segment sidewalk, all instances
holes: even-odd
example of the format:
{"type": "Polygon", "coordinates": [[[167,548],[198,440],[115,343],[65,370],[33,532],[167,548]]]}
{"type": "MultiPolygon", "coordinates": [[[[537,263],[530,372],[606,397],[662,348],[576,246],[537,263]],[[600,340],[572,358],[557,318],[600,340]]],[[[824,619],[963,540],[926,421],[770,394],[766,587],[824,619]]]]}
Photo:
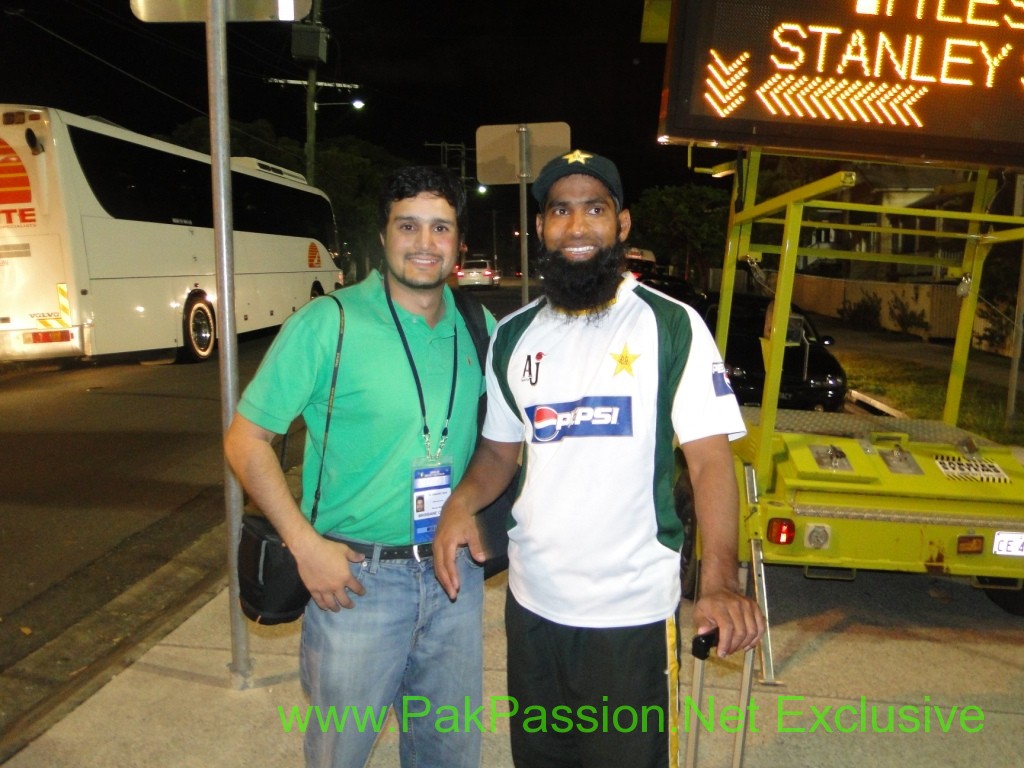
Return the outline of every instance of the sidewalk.
{"type": "MultiPolygon", "coordinates": [[[[230,672],[231,648],[228,595],[226,587],[196,613],[49,730],[4,764],[6,768],[253,768],[257,766],[302,766],[302,737],[296,729],[286,734],[279,712],[308,706],[297,678],[300,622],[269,627],[247,623],[254,669],[249,690],[233,690],[230,672]]],[[[505,578],[496,576],[487,586],[484,624],[485,640],[485,696],[503,696],[505,684],[503,617],[505,578]]],[[[497,768],[510,767],[507,726],[500,722],[497,732],[485,734],[482,765],[497,768]]],[[[371,768],[398,767],[397,734],[384,729],[369,764],[371,768]]]]}
{"type": "MultiPolygon", "coordinates": [[[[906,574],[860,573],[855,582],[808,581],[797,568],[768,567],[768,592],[791,599],[776,599],[772,622],[779,686],[755,684],[752,702],[758,718],[747,739],[746,768],[797,766],[923,768],[933,766],[1010,766],[1019,763],[1024,725],[1024,662],[1021,655],[1021,618],[1004,614],[969,585],[906,574]],[[840,709],[857,724],[852,734],[817,722],[820,713],[836,719],[840,709]],[[887,712],[910,713],[902,728],[885,729],[887,712]]],[[[221,588],[185,621],[5,764],[5,768],[238,768],[302,766],[302,736],[294,730],[286,732],[279,712],[307,706],[298,681],[299,623],[274,627],[247,624],[254,671],[249,690],[234,690],[229,672],[231,645],[227,589],[221,588]]],[[[732,734],[742,658],[709,661],[701,735],[701,767],[730,765],[732,734]]],[[[504,576],[486,585],[484,627],[485,701],[505,695],[504,576]]],[[[918,364],[948,365],[951,348],[901,339],[886,340],[897,346],[909,369],[918,364]]],[[[506,722],[498,720],[496,730],[484,734],[482,768],[511,767],[506,722]]],[[[972,352],[969,374],[1005,383],[1010,362],[972,352]]],[[[369,764],[370,768],[398,768],[397,734],[385,728],[369,764]]],[[[835,335],[839,349],[871,342],[870,337],[815,318],[821,333],[835,335]]],[[[690,694],[691,661],[683,655],[680,697],[690,694]]],[[[680,630],[685,645],[691,633],[690,603],[684,603],[680,630]]]]}
{"type": "MultiPolygon", "coordinates": [[[[805,580],[799,568],[770,567],[768,591],[795,597],[775,604],[773,627],[778,685],[755,684],[749,712],[754,716],[744,763],[749,768],[800,766],[911,768],[1017,764],[1024,725],[1024,669],[1020,653],[1020,618],[1004,614],[970,586],[908,574],[861,573],[855,583],[805,580]]],[[[302,736],[283,729],[278,708],[305,707],[297,673],[298,623],[276,627],[248,625],[255,672],[250,690],[233,690],[229,681],[230,643],[226,588],[85,702],[5,764],[5,768],[243,768],[302,765],[302,736]]],[[[683,656],[680,693],[700,738],[700,768],[730,766],[742,657],[709,661],[703,703],[685,699],[691,692],[692,660],[683,656]]],[[[505,651],[503,627],[504,577],[495,577],[485,588],[485,698],[505,694],[505,651]]],[[[484,733],[482,768],[509,768],[508,728],[500,720],[494,732],[484,733]]],[[[370,768],[398,768],[397,734],[384,732],[373,753],[370,768]]],[[[684,645],[691,635],[690,603],[684,603],[680,625],[684,645]]]]}

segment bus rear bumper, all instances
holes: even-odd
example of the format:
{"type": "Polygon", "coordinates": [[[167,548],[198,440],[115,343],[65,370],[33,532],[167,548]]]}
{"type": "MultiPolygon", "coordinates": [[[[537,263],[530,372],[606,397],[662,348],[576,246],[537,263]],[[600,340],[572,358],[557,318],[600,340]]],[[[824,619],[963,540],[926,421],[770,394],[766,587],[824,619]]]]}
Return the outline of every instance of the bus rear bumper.
{"type": "Polygon", "coordinates": [[[85,355],[83,340],[84,336],[82,325],[68,328],[54,329],[28,329],[0,330],[0,361],[30,361],[62,357],[80,357],[85,355]]]}

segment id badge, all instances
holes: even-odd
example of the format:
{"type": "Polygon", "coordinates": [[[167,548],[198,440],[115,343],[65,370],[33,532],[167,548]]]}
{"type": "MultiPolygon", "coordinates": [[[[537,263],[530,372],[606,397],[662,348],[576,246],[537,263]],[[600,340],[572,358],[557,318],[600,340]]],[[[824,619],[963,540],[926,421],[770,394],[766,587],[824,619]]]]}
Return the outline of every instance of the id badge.
{"type": "Polygon", "coordinates": [[[411,507],[413,544],[423,544],[432,541],[436,529],[443,505],[452,492],[452,466],[447,459],[429,459],[424,457],[416,460],[413,466],[411,507]]]}

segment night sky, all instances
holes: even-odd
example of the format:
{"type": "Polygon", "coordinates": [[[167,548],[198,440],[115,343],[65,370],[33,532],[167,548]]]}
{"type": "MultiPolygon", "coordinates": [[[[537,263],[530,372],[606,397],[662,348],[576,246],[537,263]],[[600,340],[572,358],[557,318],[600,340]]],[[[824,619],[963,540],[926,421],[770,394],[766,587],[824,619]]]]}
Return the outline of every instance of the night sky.
{"type": "MultiPolygon", "coordinates": [[[[571,126],[573,145],[611,156],[621,167],[628,201],[648,186],[683,183],[693,178],[686,168],[686,150],[655,143],[666,45],[639,42],[644,0],[620,0],[610,4],[525,0],[506,2],[415,2],[411,0],[323,0],[323,22],[331,31],[327,62],[319,68],[319,81],[357,83],[368,107],[358,112],[347,106],[321,107],[316,121],[319,140],[347,133],[365,138],[413,162],[437,163],[443,158],[439,143],[474,145],[477,126],[563,121],[571,126]]],[[[205,32],[203,24],[152,24],[134,18],[128,0],[0,0],[0,59],[3,63],[1,101],[60,107],[79,114],[100,115],[135,131],[168,134],[174,127],[208,111],[205,32]]],[[[279,134],[305,141],[305,87],[268,84],[268,79],[306,79],[309,66],[292,60],[290,25],[282,23],[231,23],[228,32],[230,116],[245,121],[267,118],[279,134]]],[[[347,101],[350,94],[321,91],[318,101],[347,101]]],[[[466,175],[474,173],[471,154],[466,175]]]]}

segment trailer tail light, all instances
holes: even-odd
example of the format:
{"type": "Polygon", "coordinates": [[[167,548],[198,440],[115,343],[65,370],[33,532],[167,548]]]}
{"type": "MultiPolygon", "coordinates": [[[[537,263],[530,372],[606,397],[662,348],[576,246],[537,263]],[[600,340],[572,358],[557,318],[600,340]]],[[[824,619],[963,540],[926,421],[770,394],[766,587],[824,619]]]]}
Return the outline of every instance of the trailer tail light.
{"type": "Polygon", "coordinates": [[[46,331],[37,331],[24,334],[23,339],[23,343],[29,344],[67,342],[71,341],[71,330],[48,330],[46,331]]]}
{"type": "Polygon", "coordinates": [[[984,551],[984,536],[980,535],[962,535],[957,537],[957,554],[982,554],[984,551]]]}
{"type": "Polygon", "coordinates": [[[767,530],[767,538],[771,543],[784,545],[788,545],[792,543],[794,539],[796,531],[795,523],[792,520],[784,518],[772,518],[768,521],[767,530]]]}

